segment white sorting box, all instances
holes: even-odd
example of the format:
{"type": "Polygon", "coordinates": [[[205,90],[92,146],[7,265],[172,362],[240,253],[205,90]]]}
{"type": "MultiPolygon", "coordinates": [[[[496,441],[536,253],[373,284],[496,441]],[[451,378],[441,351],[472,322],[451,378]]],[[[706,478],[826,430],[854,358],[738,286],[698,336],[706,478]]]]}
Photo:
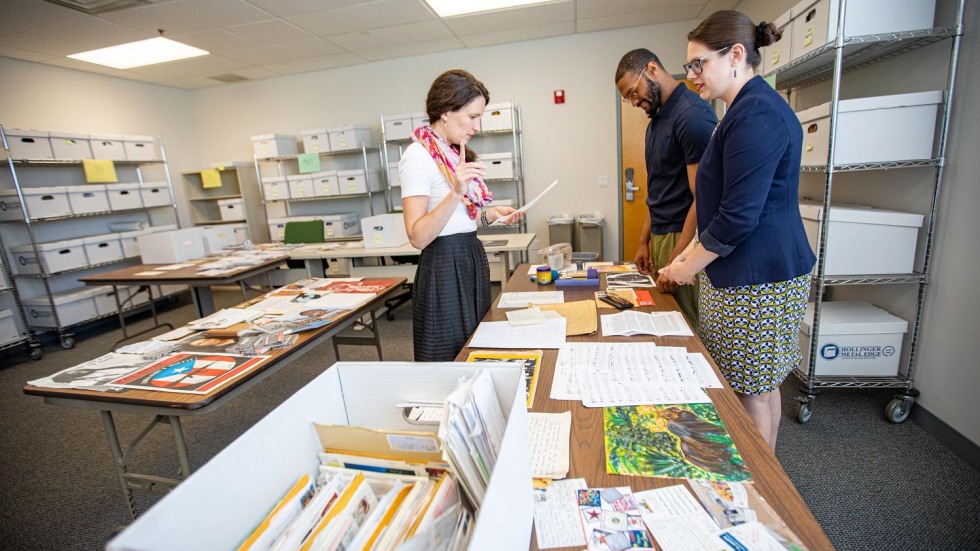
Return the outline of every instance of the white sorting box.
{"type": "MultiPolygon", "coordinates": [[[[935,9],[935,0],[847,0],[843,35],[848,37],[932,28],[935,9]]],[[[793,29],[792,58],[795,59],[835,39],[837,29],[839,0],[803,0],[792,8],[793,16],[793,29]]]]}
{"type": "Polygon", "coordinates": [[[37,244],[37,250],[30,244],[11,247],[11,268],[15,274],[38,274],[42,272],[39,262],[43,262],[43,266],[45,273],[49,274],[62,272],[68,270],[83,268],[89,265],[85,251],[83,238],[37,244]]]}
{"type": "Polygon", "coordinates": [[[512,152],[504,152],[502,153],[489,153],[480,155],[479,160],[486,165],[486,180],[497,179],[513,179],[515,176],[515,171],[514,156],[512,152]]]}
{"type": "Polygon", "coordinates": [[[339,190],[341,195],[364,194],[364,193],[381,191],[381,186],[379,178],[379,174],[377,170],[369,170],[366,174],[364,169],[357,169],[353,170],[338,171],[339,190]]]}
{"type": "Polygon", "coordinates": [[[23,299],[25,316],[29,325],[35,327],[56,327],[60,324],[55,322],[55,309],[57,314],[61,327],[77,324],[98,317],[94,299],[83,287],[72,291],[51,295],[51,301],[45,296],[23,299]],[[54,311],[51,306],[52,301],[55,307],[54,311]]]}
{"type": "Polygon", "coordinates": [[[140,185],[140,192],[142,203],[145,208],[165,206],[172,206],[171,197],[169,189],[166,182],[145,182],[140,185]]]}
{"type": "Polygon", "coordinates": [[[373,143],[369,125],[344,125],[342,126],[328,128],[331,151],[342,151],[356,149],[360,148],[363,142],[365,147],[372,147],[373,143]]]}
{"type": "Polygon", "coordinates": [[[330,170],[313,173],[311,176],[314,196],[335,196],[340,194],[338,175],[336,170],[330,170]]]}
{"type": "Polygon", "coordinates": [[[310,174],[299,174],[287,176],[287,180],[289,189],[289,195],[291,199],[299,199],[313,197],[315,194],[314,189],[313,180],[310,174]]]}
{"type": "Polygon", "coordinates": [[[329,134],[326,128],[318,128],[316,129],[302,130],[301,133],[305,153],[309,153],[330,152],[329,134]]]}
{"type": "Polygon", "coordinates": [[[324,271],[324,275],[327,277],[348,277],[350,274],[350,259],[346,258],[323,258],[327,265],[324,271]]]}
{"type": "Polygon", "coordinates": [[[388,177],[389,187],[400,187],[401,185],[399,169],[399,162],[391,162],[388,166],[388,177]]]}
{"type": "Polygon", "coordinates": [[[324,225],[324,238],[342,237],[353,235],[357,235],[360,229],[359,216],[356,212],[347,213],[324,215],[317,217],[323,221],[324,225]]]}
{"type": "Polygon", "coordinates": [[[90,137],[90,143],[92,150],[93,158],[97,159],[106,160],[123,161],[127,160],[124,143],[125,137],[121,135],[109,134],[92,134],[90,137]]]}
{"type": "Polygon", "coordinates": [[[231,228],[233,234],[233,238],[236,244],[241,244],[250,239],[250,235],[248,225],[244,223],[239,224],[231,224],[224,226],[231,228]]]}
{"type": "Polygon", "coordinates": [[[86,256],[90,265],[123,260],[125,258],[119,237],[114,234],[103,235],[88,237],[83,239],[86,256]]]}
{"type": "Polygon", "coordinates": [[[262,181],[264,197],[266,201],[277,201],[291,198],[288,183],[286,177],[273,177],[263,178],[262,181]]]}
{"type": "Polygon", "coordinates": [[[66,188],[72,213],[77,215],[100,212],[106,212],[110,211],[110,205],[107,193],[107,187],[103,184],[85,184],[87,185],[67,186],[66,188]]]}
{"type": "Polygon", "coordinates": [[[392,213],[366,217],[361,220],[361,227],[365,248],[397,247],[409,242],[405,226],[404,217],[402,213],[392,213]]]}
{"type": "Polygon", "coordinates": [[[791,48],[793,43],[793,12],[792,8],[771,22],[782,34],[781,38],[776,42],[769,46],[760,49],[760,53],[762,61],[762,74],[766,74],[775,70],[792,60],[791,48]]]}
{"type": "Polygon", "coordinates": [[[229,199],[222,199],[217,201],[218,206],[221,219],[225,221],[232,221],[243,220],[245,219],[243,198],[231,198],[229,199]]]}
{"type": "MultiPolygon", "coordinates": [[[[830,224],[827,235],[825,275],[908,274],[913,272],[918,232],[925,218],[920,214],[890,211],[859,206],[832,206],[830,210],[830,224]]],[[[800,209],[810,246],[816,252],[823,209],[821,204],[801,202],[800,209]]]]}
{"type": "Polygon", "coordinates": [[[151,136],[129,135],[124,137],[123,144],[127,160],[132,161],[148,161],[157,160],[159,157],[156,150],[154,138],[151,136]]]}
{"type": "Polygon", "coordinates": [[[205,249],[208,254],[222,250],[237,243],[232,225],[217,225],[213,226],[202,226],[205,249]]]}
{"type": "Polygon", "coordinates": [[[206,255],[204,243],[203,232],[202,228],[188,228],[147,234],[138,237],[138,243],[141,255],[141,261],[145,264],[171,264],[204,257],[206,255]]]}
{"type": "Polygon", "coordinates": [[[13,311],[9,309],[4,310],[0,310],[0,345],[1,345],[20,339],[20,334],[13,316],[13,311]]]}
{"type": "MultiPolygon", "coordinates": [[[[863,376],[897,376],[904,335],[908,328],[908,322],[866,302],[854,301],[824,301],[821,306],[821,319],[818,333],[816,375],[863,376]]],[[[815,304],[809,302],[801,329],[801,349],[803,357],[803,370],[809,374],[809,348],[811,340],[815,304]]]]}
{"type": "Polygon", "coordinates": [[[508,131],[513,129],[513,104],[510,102],[491,104],[487,105],[481,119],[481,131],[485,132],[496,131],[508,131]]]}
{"type": "Polygon", "coordinates": [[[10,150],[10,157],[14,159],[55,159],[48,131],[29,130],[27,129],[7,129],[6,133],[7,143],[10,150]]]}
{"type": "Polygon", "coordinates": [[[412,121],[413,131],[421,126],[428,126],[430,121],[427,113],[423,112],[416,112],[412,114],[412,121]]]}
{"type": "MultiPolygon", "coordinates": [[[[923,92],[843,100],[838,103],[838,117],[836,123],[834,165],[894,161],[932,158],[936,122],[940,103],[943,95],[941,91],[923,92]]],[[[825,103],[797,113],[804,133],[802,159],[802,165],[826,165],[828,156],[831,103],[825,103]]]]}
{"type": "Polygon", "coordinates": [[[292,155],[297,154],[297,141],[295,136],[282,134],[264,134],[250,137],[253,144],[253,151],[256,158],[265,158],[292,155]]]}
{"type": "Polygon", "coordinates": [[[411,113],[402,114],[387,116],[384,117],[384,128],[386,140],[406,140],[410,138],[415,128],[413,124],[411,113]]]}
{"type": "Polygon", "coordinates": [[[82,133],[60,132],[51,131],[51,144],[55,159],[64,160],[81,160],[93,158],[89,134],[82,133]]]}
{"type": "Polygon", "coordinates": [[[81,292],[87,294],[93,299],[97,316],[101,316],[116,313],[118,310],[115,298],[115,292],[113,286],[99,286],[95,287],[87,287],[81,292]]]}
{"type": "MultiPolygon", "coordinates": [[[[477,370],[472,364],[450,363],[338,362],[307,384],[195,472],[107,544],[107,551],[171,549],[229,549],[237,547],[265,517],[271,508],[304,472],[315,478],[319,463],[317,454],[323,447],[313,423],[341,424],[379,429],[437,432],[438,426],[409,425],[402,417],[398,402],[419,401],[442,403],[462,376],[471,376],[477,370]]],[[[473,528],[469,551],[490,551],[526,549],[530,546],[533,511],[528,425],[522,369],[510,366],[488,367],[506,424],[496,464],[473,528]]]]}
{"type": "Polygon", "coordinates": [[[108,198],[110,210],[117,211],[124,210],[139,209],[143,208],[143,205],[139,183],[115,183],[113,184],[106,184],[105,187],[108,198]]]}
{"type": "Polygon", "coordinates": [[[118,234],[121,248],[122,248],[124,258],[134,258],[140,256],[138,241],[139,236],[148,234],[153,232],[146,230],[136,230],[132,231],[122,232],[118,234]]]}
{"type": "MultiPolygon", "coordinates": [[[[47,186],[49,187],[22,188],[21,193],[23,194],[29,216],[33,219],[38,219],[68,216],[72,215],[66,186],[47,186]]],[[[16,190],[12,189],[0,190],[0,220],[22,220],[24,216],[16,190]]]]}

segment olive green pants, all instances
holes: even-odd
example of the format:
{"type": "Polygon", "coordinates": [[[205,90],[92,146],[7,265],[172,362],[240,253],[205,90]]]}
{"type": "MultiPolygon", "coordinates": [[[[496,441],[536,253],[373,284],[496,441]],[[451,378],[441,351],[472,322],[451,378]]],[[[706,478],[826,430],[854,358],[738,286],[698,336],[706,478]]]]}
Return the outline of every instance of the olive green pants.
{"type": "MultiPolygon", "coordinates": [[[[656,271],[665,266],[669,263],[671,254],[678,243],[681,233],[677,232],[662,234],[652,234],[650,239],[651,259],[654,269],[654,277],[656,278],[656,271]]],[[[695,333],[698,328],[698,288],[697,279],[693,285],[680,285],[673,294],[683,314],[687,317],[695,333]]]]}

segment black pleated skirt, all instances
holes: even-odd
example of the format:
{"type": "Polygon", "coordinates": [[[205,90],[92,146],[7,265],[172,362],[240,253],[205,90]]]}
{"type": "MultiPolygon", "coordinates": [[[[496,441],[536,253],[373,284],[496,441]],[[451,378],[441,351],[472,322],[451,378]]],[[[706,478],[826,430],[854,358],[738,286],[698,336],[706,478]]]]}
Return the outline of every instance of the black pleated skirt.
{"type": "Polygon", "coordinates": [[[412,292],[414,356],[416,361],[453,361],[489,309],[491,302],[489,268],[487,257],[482,243],[476,236],[476,232],[439,236],[421,252],[412,292]]]}

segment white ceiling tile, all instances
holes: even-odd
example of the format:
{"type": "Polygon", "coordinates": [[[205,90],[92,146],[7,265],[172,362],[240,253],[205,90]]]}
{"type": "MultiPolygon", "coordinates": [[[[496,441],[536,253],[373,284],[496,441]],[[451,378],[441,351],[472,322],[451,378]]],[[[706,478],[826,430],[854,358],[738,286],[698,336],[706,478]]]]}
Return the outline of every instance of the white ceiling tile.
{"type": "Polygon", "coordinates": [[[278,19],[225,28],[226,31],[244,39],[260,45],[269,45],[285,43],[314,38],[314,36],[284,21],[278,19]]]}
{"type": "Polygon", "coordinates": [[[704,18],[716,11],[723,10],[728,10],[735,9],[739,2],[739,0],[709,0],[699,14],[699,18],[704,18]]]}
{"type": "Polygon", "coordinates": [[[75,10],[36,0],[5,0],[2,5],[3,10],[0,19],[0,36],[35,31],[41,31],[52,26],[82,21],[93,17],[75,10]]]}
{"type": "Polygon", "coordinates": [[[371,61],[376,61],[439,52],[456,50],[465,48],[464,44],[454,37],[428,41],[418,41],[398,46],[392,46],[362,50],[358,50],[356,53],[371,61]]]}
{"type": "Polygon", "coordinates": [[[463,42],[469,47],[476,47],[483,46],[558,36],[575,33],[575,23],[570,21],[538,26],[504,30],[478,34],[471,34],[462,37],[463,42]]]}
{"type": "Polygon", "coordinates": [[[242,0],[182,0],[173,2],[104,13],[99,17],[131,27],[154,33],[159,29],[176,34],[219,28],[272,19],[270,14],[242,0]]]}
{"type": "Polygon", "coordinates": [[[421,40],[419,39],[430,40],[452,37],[452,33],[439,21],[427,21],[423,22],[395,26],[372,30],[366,30],[327,37],[330,41],[347,50],[354,51],[400,45],[407,45],[421,40]]]}
{"type": "Polygon", "coordinates": [[[577,32],[589,32],[663,23],[697,18],[701,8],[700,5],[686,8],[671,9],[652,12],[638,13],[590,19],[580,19],[577,25],[577,32]]]}
{"type": "Polygon", "coordinates": [[[57,56],[22,49],[0,44],[0,56],[34,62],[42,62],[53,59],[57,56]]]}
{"type": "Polygon", "coordinates": [[[707,0],[577,0],[577,16],[580,20],[602,18],[614,16],[682,8],[697,8],[698,13],[707,0]]]}
{"type": "Polygon", "coordinates": [[[168,37],[186,44],[200,48],[216,54],[222,55],[242,49],[253,48],[260,45],[234,35],[224,30],[217,29],[192,33],[172,35],[168,33],[168,37]]]}
{"type": "Polygon", "coordinates": [[[42,32],[26,32],[4,37],[1,42],[11,46],[54,55],[66,55],[154,37],[146,33],[95,18],[91,17],[73,23],[54,26],[42,32]]]}
{"type": "Polygon", "coordinates": [[[334,55],[291,60],[282,62],[263,65],[264,68],[284,74],[291,74],[324,70],[340,67],[349,66],[364,63],[367,59],[351,53],[343,53],[334,55]]]}
{"type": "Polygon", "coordinates": [[[262,67],[253,66],[251,67],[246,67],[230,71],[235,74],[251,80],[258,80],[280,76],[281,73],[262,67]]]}
{"type": "Polygon", "coordinates": [[[190,77],[174,80],[173,86],[189,89],[198,89],[212,87],[225,86],[229,84],[204,77],[190,77]]]}
{"type": "Polygon", "coordinates": [[[477,15],[447,18],[442,21],[457,35],[465,40],[467,35],[487,33],[493,31],[499,31],[518,28],[540,26],[560,22],[575,21],[575,4],[569,1],[532,7],[502,10],[477,15]]]}
{"type": "Polygon", "coordinates": [[[246,67],[246,63],[228,58],[215,55],[210,55],[201,57],[137,68],[131,71],[144,75],[168,78],[181,78],[191,76],[205,76],[232,72],[236,69],[246,67]]]}
{"type": "Polygon", "coordinates": [[[286,20],[318,36],[328,36],[345,33],[437,19],[419,0],[380,0],[371,2],[364,2],[346,7],[313,13],[300,17],[290,17],[286,20]]]}
{"type": "Polygon", "coordinates": [[[343,49],[322,39],[314,38],[311,39],[288,43],[240,50],[226,54],[228,57],[242,61],[250,65],[267,65],[273,63],[325,55],[343,53],[343,49]]]}
{"type": "Polygon", "coordinates": [[[353,5],[359,3],[363,2],[363,0],[247,0],[249,3],[267,11],[272,14],[279,17],[287,17],[353,5]]]}

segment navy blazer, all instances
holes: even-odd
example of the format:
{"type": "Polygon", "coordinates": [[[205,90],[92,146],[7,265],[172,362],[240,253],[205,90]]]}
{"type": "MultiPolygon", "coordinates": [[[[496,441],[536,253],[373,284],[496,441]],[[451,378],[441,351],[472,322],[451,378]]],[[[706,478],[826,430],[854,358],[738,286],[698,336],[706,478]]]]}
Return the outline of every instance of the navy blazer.
{"type": "Polygon", "coordinates": [[[702,247],[720,256],[705,268],[712,285],[717,288],[785,281],[810,272],[816,260],[807,240],[798,205],[798,193],[802,146],[802,130],[798,118],[779,94],[760,77],[756,76],[747,82],[736,96],[715,132],[700,162],[696,177],[697,220],[702,247]]]}

